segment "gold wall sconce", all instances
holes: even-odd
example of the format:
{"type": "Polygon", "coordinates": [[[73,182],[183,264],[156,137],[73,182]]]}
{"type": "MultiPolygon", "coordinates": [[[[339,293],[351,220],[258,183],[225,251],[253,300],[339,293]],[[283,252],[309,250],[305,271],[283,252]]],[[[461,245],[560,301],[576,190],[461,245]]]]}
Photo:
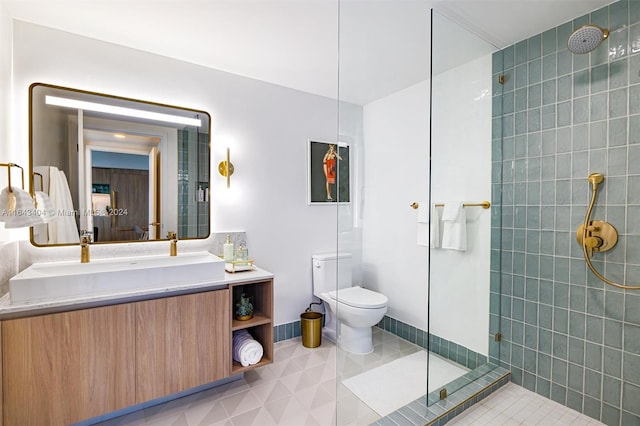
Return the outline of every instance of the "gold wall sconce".
{"type": "Polygon", "coordinates": [[[230,186],[230,177],[234,172],[234,167],[230,160],[230,150],[228,147],[226,150],[226,160],[219,163],[218,168],[219,174],[226,178],[226,185],[228,189],[230,186]]]}

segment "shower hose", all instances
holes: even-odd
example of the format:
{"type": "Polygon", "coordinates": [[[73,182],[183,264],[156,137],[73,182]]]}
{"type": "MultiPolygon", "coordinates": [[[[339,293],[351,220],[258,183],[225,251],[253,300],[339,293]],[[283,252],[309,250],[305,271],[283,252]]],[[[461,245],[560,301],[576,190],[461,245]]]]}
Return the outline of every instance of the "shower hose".
{"type": "Polygon", "coordinates": [[[598,186],[599,182],[592,184],[592,198],[586,214],[583,226],[582,243],[583,255],[588,267],[595,276],[607,284],[625,290],[640,290],[640,285],[636,286],[632,286],[616,283],[608,279],[598,272],[593,265],[590,259],[589,247],[587,246],[588,228],[591,220],[591,216],[595,203],[598,191],[598,186]]]}

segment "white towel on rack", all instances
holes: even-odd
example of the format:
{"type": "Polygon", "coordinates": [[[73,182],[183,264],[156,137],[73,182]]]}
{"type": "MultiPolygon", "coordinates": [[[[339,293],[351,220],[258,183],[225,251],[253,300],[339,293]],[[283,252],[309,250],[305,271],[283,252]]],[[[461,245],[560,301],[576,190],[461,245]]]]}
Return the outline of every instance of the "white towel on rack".
{"type": "Polygon", "coordinates": [[[35,191],[36,198],[36,202],[38,209],[42,208],[39,201],[43,201],[47,208],[53,209],[52,212],[47,212],[43,217],[44,222],[33,227],[33,238],[35,243],[45,245],[48,243],[48,227],[47,223],[51,222],[57,218],[55,207],[50,199],[47,205],[47,201],[42,199],[42,194],[46,194],[48,198],[49,190],[49,172],[50,166],[34,166],[33,169],[34,173],[38,173],[42,178],[42,186],[41,188],[39,176],[34,176],[34,188],[39,189],[39,191],[35,191]],[[40,200],[38,198],[39,192],[40,191],[40,200]]]}
{"type": "Polygon", "coordinates": [[[441,244],[441,248],[461,251],[465,251],[467,247],[466,238],[466,216],[462,201],[449,201],[445,203],[442,215],[443,227],[443,232],[441,244]]]}
{"type": "Polygon", "coordinates": [[[438,209],[436,206],[436,203],[433,203],[432,208],[431,223],[431,227],[430,244],[431,248],[441,248],[440,227],[440,219],[438,209]]]}
{"type": "Polygon", "coordinates": [[[233,333],[233,359],[245,367],[251,365],[257,364],[263,357],[263,346],[251,336],[247,330],[240,330],[233,333]]]}
{"type": "Polygon", "coordinates": [[[49,179],[50,170],[50,166],[34,166],[33,169],[34,173],[37,173],[42,176],[42,187],[40,187],[40,176],[33,176],[34,182],[34,188],[43,192],[49,195],[49,185],[50,177],[49,179]]]}
{"type": "Polygon", "coordinates": [[[37,212],[35,208],[34,200],[28,192],[21,188],[12,186],[10,193],[8,187],[4,188],[0,193],[0,222],[5,222],[5,229],[28,227],[43,223],[42,218],[36,214],[37,212]]]}
{"type": "Polygon", "coordinates": [[[428,203],[421,201],[418,203],[417,216],[417,245],[422,246],[429,246],[429,222],[428,203]]]}
{"type": "Polygon", "coordinates": [[[417,215],[417,222],[420,223],[427,223],[429,222],[429,218],[428,203],[424,201],[420,201],[418,204],[417,215]]]}
{"type": "Polygon", "coordinates": [[[56,211],[51,200],[50,199],[47,194],[41,191],[35,191],[36,208],[45,223],[49,223],[57,219],[56,211]]]}
{"type": "Polygon", "coordinates": [[[79,243],[79,233],[75,218],[75,212],[68,182],[64,172],[59,170],[55,167],[51,165],[49,176],[49,196],[52,203],[57,212],[63,212],[58,219],[49,224],[49,244],[79,243]]]}

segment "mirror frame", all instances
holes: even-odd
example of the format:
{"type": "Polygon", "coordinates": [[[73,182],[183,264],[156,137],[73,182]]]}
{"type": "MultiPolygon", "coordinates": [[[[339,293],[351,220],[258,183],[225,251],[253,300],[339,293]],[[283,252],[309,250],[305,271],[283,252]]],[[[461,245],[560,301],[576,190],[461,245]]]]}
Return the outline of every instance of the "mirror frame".
{"type": "MultiPolygon", "coordinates": [[[[34,137],[33,90],[37,87],[43,87],[53,89],[64,90],[85,95],[98,96],[118,101],[133,102],[148,105],[154,108],[171,108],[203,115],[207,117],[207,134],[209,138],[207,142],[209,158],[209,167],[207,184],[210,192],[211,188],[211,175],[212,171],[211,164],[211,116],[207,111],[155,102],[85,90],[45,83],[36,82],[29,85],[29,113],[28,117],[29,135],[29,192],[33,197],[36,190],[34,176],[34,137]]],[[[80,243],[67,243],[39,244],[34,241],[34,230],[33,226],[29,228],[30,242],[33,246],[41,248],[69,246],[76,246],[80,243]]],[[[97,242],[92,242],[92,244],[148,243],[152,243],[156,241],[167,241],[168,237],[163,237],[151,240],[120,240],[97,242]]],[[[209,193],[208,202],[209,208],[208,221],[209,231],[207,235],[202,237],[189,237],[181,238],[181,240],[200,240],[209,238],[211,234],[211,194],[209,193]]],[[[178,201],[176,195],[176,204],[178,201]]]]}

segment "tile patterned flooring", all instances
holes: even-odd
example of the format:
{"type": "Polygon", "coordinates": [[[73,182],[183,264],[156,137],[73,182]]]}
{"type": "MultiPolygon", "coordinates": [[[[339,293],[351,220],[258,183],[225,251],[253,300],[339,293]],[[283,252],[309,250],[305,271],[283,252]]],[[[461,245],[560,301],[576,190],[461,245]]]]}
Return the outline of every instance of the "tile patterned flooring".
{"type": "Polygon", "coordinates": [[[336,374],[339,370],[338,381],[423,349],[380,329],[374,328],[374,353],[366,355],[353,355],[337,349],[334,344],[324,339],[320,347],[311,349],[303,347],[299,337],[274,344],[274,363],[245,373],[243,379],[100,423],[103,426],[217,426],[279,425],[290,426],[367,425],[381,418],[342,384],[337,387],[336,374]]]}
{"type": "MultiPolygon", "coordinates": [[[[374,350],[372,354],[355,356],[342,351],[325,339],[320,347],[312,349],[303,347],[299,337],[276,343],[274,349],[274,363],[245,373],[243,379],[100,423],[103,426],[220,426],[280,425],[287,426],[348,426],[367,425],[380,420],[379,416],[345,387],[340,384],[341,380],[423,349],[380,329],[374,327],[374,350]]],[[[450,424],[464,425],[535,424],[566,424],[595,425],[599,423],[552,401],[546,399],[513,384],[509,384],[453,420],[450,424]],[[540,413],[557,412],[558,417],[547,417],[554,420],[560,419],[576,421],[581,418],[584,423],[537,423],[540,413]],[[551,410],[547,408],[546,403],[557,405],[551,410]]]]}

